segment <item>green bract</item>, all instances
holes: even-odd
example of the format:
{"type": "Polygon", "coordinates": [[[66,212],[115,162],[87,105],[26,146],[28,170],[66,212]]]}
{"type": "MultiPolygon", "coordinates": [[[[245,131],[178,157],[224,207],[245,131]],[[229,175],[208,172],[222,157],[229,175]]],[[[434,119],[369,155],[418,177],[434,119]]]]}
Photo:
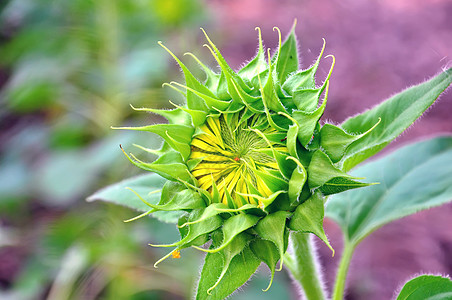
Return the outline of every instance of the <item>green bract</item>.
{"type": "MultiPolygon", "coordinates": [[[[222,70],[218,75],[191,54],[205,72],[206,80],[201,83],[173,53],[160,43],[179,64],[185,76],[185,84],[173,82],[166,85],[180,92],[186,99],[186,105],[171,110],[137,109],[163,115],[169,123],[122,129],[146,131],[157,134],[165,140],[161,150],[146,150],[161,157],[151,163],[143,162],[131,154],[126,154],[131,162],[142,169],[156,173],[168,180],[161,191],[161,198],[158,204],[148,203],[136,193],[151,209],[144,215],[159,211],[184,211],[178,222],[181,239],[173,244],[152,246],[173,248],[162,260],[170,256],[178,256],[181,249],[193,247],[208,253],[203,273],[208,273],[221,266],[214,279],[201,280],[199,288],[208,294],[215,293],[215,288],[232,272],[243,272],[244,268],[232,268],[238,259],[247,267],[246,276],[237,275],[244,283],[261,262],[267,263],[273,275],[279,260],[281,269],[290,231],[314,233],[332,249],[323,230],[324,196],[368,185],[342,171],[344,156],[351,145],[364,138],[379,124],[378,120],[360,133],[350,133],[331,124],[319,125],[327,102],[329,80],[335,63],[333,55],[329,74],[321,84],[316,84],[315,75],[326,44],[317,59],[309,69],[298,70],[298,51],[294,28],[282,44],[279,29],[275,28],[279,34],[279,47],[272,56],[264,50],[259,28],[259,46],[257,56],[237,72],[231,69],[217,48],[207,35],[207,47],[222,70]],[[209,249],[201,248],[209,241],[213,241],[209,249]]],[[[218,297],[226,296],[224,287],[218,297]]]]}

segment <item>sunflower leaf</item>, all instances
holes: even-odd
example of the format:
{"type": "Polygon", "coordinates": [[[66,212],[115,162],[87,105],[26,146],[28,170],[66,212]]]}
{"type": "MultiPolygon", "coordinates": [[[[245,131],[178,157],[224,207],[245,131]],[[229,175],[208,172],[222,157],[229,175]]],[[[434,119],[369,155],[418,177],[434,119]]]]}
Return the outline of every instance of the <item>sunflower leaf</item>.
{"type": "Polygon", "coordinates": [[[452,68],[418,85],[411,87],[392,97],[371,109],[348,119],[340,125],[347,132],[353,134],[359,134],[368,130],[374,126],[381,118],[381,123],[371,132],[361,139],[351,144],[347,149],[344,156],[343,169],[348,171],[361,162],[374,155],[381,150],[406,129],[428,109],[445,89],[452,83],[452,68]]]}

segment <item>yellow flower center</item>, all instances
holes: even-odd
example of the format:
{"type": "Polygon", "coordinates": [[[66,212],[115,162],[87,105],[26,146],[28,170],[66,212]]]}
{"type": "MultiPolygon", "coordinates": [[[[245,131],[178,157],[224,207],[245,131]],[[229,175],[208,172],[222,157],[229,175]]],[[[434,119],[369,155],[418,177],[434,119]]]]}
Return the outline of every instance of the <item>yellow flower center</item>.
{"type": "Polygon", "coordinates": [[[218,201],[230,206],[237,207],[250,203],[259,204],[258,198],[251,196],[268,197],[275,192],[270,189],[262,178],[262,175],[278,172],[278,165],[273,156],[273,149],[287,152],[286,146],[263,138],[256,130],[260,131],[264,135],[270,135],[277,132],[257,115],[253,115],[248,118],[242,113],[234,114],[221,115],[217,117],[208,117],[204,125],[200,127],[202,133],[196,135],[191,144],[191,152],[190,159],[196,159],[201,160],[191,172],[197,180],[199,187],[209,192],[213,198],[218,197],[218,201]]]}

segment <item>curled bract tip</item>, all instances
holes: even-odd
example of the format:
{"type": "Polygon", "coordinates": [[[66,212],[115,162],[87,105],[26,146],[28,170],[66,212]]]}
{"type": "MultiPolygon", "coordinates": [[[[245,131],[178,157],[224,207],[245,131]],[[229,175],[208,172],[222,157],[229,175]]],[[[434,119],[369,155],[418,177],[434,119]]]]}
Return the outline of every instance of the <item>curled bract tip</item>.
{"type": "Polygon", "coordinates": [[[282,37],[281,32],[279,28],[275,26],[274,28],[273,26],[273,31],[277,31],[278,33],[278,48],[279,50],[277,51],[280,51],[282,46],[282,37]]]}
{"type": "Polygon", "coordinates": [[[167,254],[156,262],[154,264],[154,268],[158,268],[158,265],[163,261],[169,257],[172,256],[174,251],[178,250],[177,248],[167,254]]]}

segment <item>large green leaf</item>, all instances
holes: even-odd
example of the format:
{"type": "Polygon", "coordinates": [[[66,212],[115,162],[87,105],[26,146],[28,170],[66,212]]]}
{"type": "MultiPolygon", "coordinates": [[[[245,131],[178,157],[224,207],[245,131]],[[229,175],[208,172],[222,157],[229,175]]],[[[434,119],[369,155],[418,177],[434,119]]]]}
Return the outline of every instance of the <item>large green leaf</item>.
{"type": "Polygon", "coordinates": [[[380,124],[369,134],[353,143],[346,150],[343,161],[343,169],[347,171],[366,159],[374,155],[382,149],[405,130],[431,106],[439,96],[452,82],[452,69],[448,69],[435,77],[418,85],[411,87],[392,97],[377,106],[358,115],[350,118],[341,124],[342,128],[349,133],[358,134],[365,132],[371,128],[381,120],[380,124]]]}
{"type": "Polygon", "coordinates": [[[380,159],[367,164],[353,171],[351,175],[363,177],[370,181],[380,183],[369,187],[349,191],[332,196],[327,204],[326,215],[334,220],[341,226],[346,238],[352,245],[356,245],[365,237],[378,228],[392,221],[429,208],[449,202],[452,198],[452,137],[447,136],[416,143],[404,147],[380,159]]]}
{"type": "MultiPolygon", "coordinates": [[[[156,174],[150,173],[151,174],[142,175],[127,179],[103,188],[87,198],[89,202],[98,200],[117,204],[131,208],[140,212],[145,212],[152,209],[142,201],[132,192],[125,188],[130,188],[141,196],[146,201],[151,204],[157,204],[160,199],[160,193],[151,193],[151,192],[160,190],[167,180],[156,174]]],[[[154,213],[151,215],[162,221],[170,223],[176,223],[181,213],[179,212],[170,212],[163,211],[154,213]]]]}
{"type": "Polygon", "coordinates": [[[443,300],[452,299],[452,281],[448,278],[443,277],[439,276],[427,275],[422,275],[411,280],[406,283],[398,295],[397,300],[443,300]]]}

